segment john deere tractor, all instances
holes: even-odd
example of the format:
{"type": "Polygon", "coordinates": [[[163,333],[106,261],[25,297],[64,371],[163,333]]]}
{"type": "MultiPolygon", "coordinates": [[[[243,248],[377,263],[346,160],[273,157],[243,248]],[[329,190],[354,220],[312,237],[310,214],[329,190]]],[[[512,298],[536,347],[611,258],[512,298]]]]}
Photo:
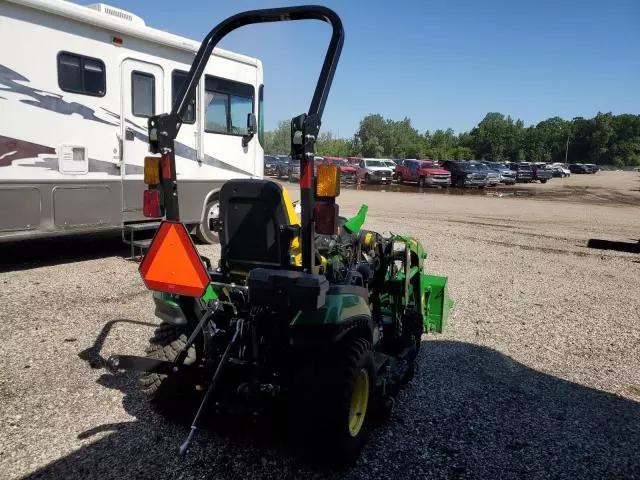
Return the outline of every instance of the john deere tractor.
{"type": "MultiPolygon", "coordinates": [[[[151,155],[145,159],[145,175],[150,179],[145,193],[146,211],[159,210],[164,218],[140,266],[140,272],[156,303],[155,315],[162,321],[144,357],[120,355],[109,358],[111,368],[142,371],[141,386],[153,406],[168,414],[190,412],[195,415],[189,435],[179,450],[185,454],[204,412],[213,402],[218,409],[257,413],[277,404],[283,405],[297,436],[330,461],[355,461],[376,418],[390,411],[396,391],[412,376],[423,332],[443,332],[452,303],[447,294],[447,278],[425,274],[422,267],[427,254],[417,239],[399,235],[385,236],[363,228],[368,210],[364,204],[353,218],[341,217],[336,199],[340,188],[340,170],[334,165],[313,166],[314,148],[322,114],[343,43],[344,31],[339,17],[331,10],[317,5],[252,11],[238,14],[216,26],[203,41],[170,114],[152,116],[148,122],[151,155]],[[174,142],[185,112],[215,45],[229,32],[248,23],[317,19],[331,24],[333,33],[308,113],[293,118],[291,125],[291,155],[300,162],[300,219],[286,190],[276,181],[241,179],[227,181],[220,190],[220,218],[211,220],[211,228],[219,232],[221,254],[216,266],[198,253],[179,215],[174,142]]],[[[247,122],[250,131],[255,131],[255,115],[249,114],[247,122]]]]}

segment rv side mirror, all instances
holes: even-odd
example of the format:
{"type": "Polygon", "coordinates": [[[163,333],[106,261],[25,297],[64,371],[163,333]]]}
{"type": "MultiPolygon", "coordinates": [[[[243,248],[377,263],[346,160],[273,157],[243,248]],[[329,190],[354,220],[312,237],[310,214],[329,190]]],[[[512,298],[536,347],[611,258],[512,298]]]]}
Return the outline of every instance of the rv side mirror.
{"type": "Polygon", "coordinates": [[[249,113],[247,116],[247,129],[250,134],[255,134],[257,129],[257,124],[256,115],[253,113],[249,113]]]}
{"type": "Polygon", "coordinates": [[[256,115],[253,113],[249,113],[247,116],[247,134],[243,136],[242,143],[243,147],[247,147],[249,142],[255,134],[257,130],[257,124],[256,115]]]}

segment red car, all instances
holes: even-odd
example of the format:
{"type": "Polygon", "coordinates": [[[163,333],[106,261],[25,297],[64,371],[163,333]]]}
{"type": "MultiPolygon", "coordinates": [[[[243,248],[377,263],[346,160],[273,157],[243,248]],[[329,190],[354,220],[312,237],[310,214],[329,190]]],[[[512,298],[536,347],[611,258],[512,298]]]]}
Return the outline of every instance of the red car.
{"type": "Polygon", "coordinates": [[[417,182],[420,187],[429,186],[440,186],[447,187],[451,185],[451,173],[441,167],[437,162],[429,160],[406,160],[400,165],[398,165],[395,172],[398,183],[409,182],[417,182]]]}
{"type": "Polygon", "coordinates": [[[330,163],[336,165],[340,169],[341,175],[341,181],[349,183],[354,183],[356,178],[356,168],[350,163],[345,159],[338,157],[324,157],[325,162],[330,163]]]}

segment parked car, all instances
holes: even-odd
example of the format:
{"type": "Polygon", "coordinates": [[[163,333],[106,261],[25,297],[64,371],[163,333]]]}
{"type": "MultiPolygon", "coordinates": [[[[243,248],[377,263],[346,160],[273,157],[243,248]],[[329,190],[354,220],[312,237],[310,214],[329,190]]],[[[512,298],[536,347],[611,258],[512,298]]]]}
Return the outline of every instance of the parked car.
{"type": "Polygon", "coordinates": [[[390,168],[392,172],[392,179],[395,178],[395,174],[397,166],[397,164],[394,160],[388,159],[383,159],[383,163],[384,162],[386,166],[390,168]]]}
{"type": "Polygon", "coordinates": [[[296,159],[290,159],[286,169],[286,176],[290,182],[300,179],[300,162],[296,159]]]}
{"type": "Polygon", "coordinates": [[[340,170],[341,182],[348,183],[355,183],[356,179],[356,167],[346,160],[347,159],[336,157],[325,157],[325,163],[330,163],[336,165],[340,170]]]}
{"type": "Polygon", "coordinates": [[[545,183],[553,177],[553,172],[549,169],[547,169],[545,164],[531,164],[532,174],[532,181],[538,181],[541,183],[545,183]]]}
{"type": "Polygon", "coordinates": [[[358,179],[363,180],[366,184],[373,183],[390,184],[392,180],[393,171],[385,164],[383,160],[373,159],[363,159],[359,162],[356,174],[358,179]]]}
{"type": "Polygon", "coordinates": [[[269,155],[264,155],[264,176],[275,176],[277,173],[277,167],[281,160],[277,156],[269,155]]]}
{"type": "Polygon", "coordinates": [[[393,172],[393,180],[397,180],[397,167],[403,165],[408,160],[402,159],[393,159],[394,163],[396,164],[395,168],[393,172]]]}
{"type": "Polygon", "coordinates": [[[500,182],[508,185],[512,185],[516,183],[517,172],[511,169],[504,164],[497,162],[483,162],[484,164],[493,169],[498,171],[500,175],[500,182]]]}
{"type": "Polygon", "coordinates": [[[500,173],[498,170],[488,166],[482,162],[474,162],[478,169],[486,171],[487,177],[487,186],[497,186],[500,182],[500,173]]]}
{"type": "Polygon", "coordinates": [[[276,176],[278,179],[287,178],[288,174],[289,165],[291,160],[290,156],[282,155],[277,156],[281,161],[277,164],[276,171],[276,176]]]}
{"type": "Polygon", "coordinates": [[[437,162],[425,160],[405,160],[402,165],[396,166],[396,179],[398,183],[411,182],[417,182],[420,187],[429,186],[440,186],[447,187],[451,185],[451,174],[448,170],[442,169],[437,162]]]}
{"type": "Polygon", "coordinates": [[[531,164],[527,163],[510,163],[506,164],[513,170],[516,171],[516,181],[522,183],[528,183],[532,182],[533,178],[533,172],[531,166],[531,164]]]}
{"type": "Polygon", "coordinates": [[[487,184],[487,174],[485,170],[479,168],[477,162],[455,161],[448,160],[441,164],[442,168],[450,172],[451,174],[451,185],[461,188],[468,187],[475,187],[484,188],[487,184]]]}
{"type": "Polygon", "coordinates": [[[591,173],[593,174],[598,172],[599,170],[600,172],[600,168],[598,165],[594,164],[585,164],[585,166],[590,170],[586,173],[591,173]]]}
{"type": "Polygon", "coordinates": [[[584,164],[576,163],[574,164],[570,164],[569,167],[571,173],[580,174],[585,174],[590,173],[590,168],[584,164]]]}
{"type": "Polygon", "coordinates": [[[563,178],[567,177],[571,175],[571,171],[568,167],[567,169],[563,164],[554,164],[549,167],[554,177],[558,177],[563,178]]]}

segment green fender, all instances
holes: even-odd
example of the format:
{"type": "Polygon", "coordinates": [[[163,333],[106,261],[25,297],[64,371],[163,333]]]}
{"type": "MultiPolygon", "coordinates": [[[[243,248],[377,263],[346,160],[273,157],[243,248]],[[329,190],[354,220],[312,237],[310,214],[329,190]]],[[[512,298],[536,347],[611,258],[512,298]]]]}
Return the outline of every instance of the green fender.
{"type": "Polygon", "coordinates": [[[324,348],[328,343],[338,341],[349,332],[357,330],[362,337],[370,340],[375,346],[380,339],[380,331],[374,325],[367,300],[360,295],[349,292],[330,292],[326,296],[325,304],[322,308],[312,311],[300,311],[295,314],[290,324],[292,346],[305,349],[312,349],[316,347],[324,348]]]}
{"type": "Polygon", "coordinates": [[[339,293],[333,294],[329,293],[326,297],[325,305],[321,308],[313,311],[299,311],[294,317],[290,325],[293,327],[300,327],[326,325],[338,325],[348,321],[355,317],[371,317],[370,310],[368,304],[364,298],[356,294],[348,293],[339,293]]]}
{"type": "Polygon", "coordinates": [[[300,311],[296,313],[290,324],[292,331],[300,333],[306,332],[318,340],[322,338],[334,341],[339,340],[345,334],[355,328],[359,331],[375,345],[379,340],[379,331],[374,325],[368,303],[363,297],[354,293],[343,292],[329,293],[326,297],[325,305],[320,309],[313,311],[300,311]]]}

